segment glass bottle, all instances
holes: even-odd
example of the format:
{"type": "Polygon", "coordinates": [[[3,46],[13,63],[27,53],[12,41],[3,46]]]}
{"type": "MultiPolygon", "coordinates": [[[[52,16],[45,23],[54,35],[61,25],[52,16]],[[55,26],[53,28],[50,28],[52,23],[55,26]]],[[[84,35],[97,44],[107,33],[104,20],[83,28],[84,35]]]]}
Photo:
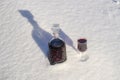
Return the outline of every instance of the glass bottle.
{"type": "Polygon", "coordinates": [[[53,37],[49,42],[48,44],[49,48],[49,56],[48,57],[51,65],[53,65],[57,63],[62,63],[62,62],[66,61],[67,57],[66,59],[66,46],[64,41],[63,40],[59,38],[59,33],[60,31],[59,24],[54,24],[52,28],[53,33],[53,37]]]}

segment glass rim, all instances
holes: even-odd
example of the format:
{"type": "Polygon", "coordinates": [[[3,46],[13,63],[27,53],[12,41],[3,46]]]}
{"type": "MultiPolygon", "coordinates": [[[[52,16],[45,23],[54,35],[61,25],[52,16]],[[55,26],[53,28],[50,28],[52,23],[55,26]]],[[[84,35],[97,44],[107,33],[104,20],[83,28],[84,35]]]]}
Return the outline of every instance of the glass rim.
{"type": "Polygon", "coordinates": [[[80,43],[86,43],[87,41],[87,39],[85,38],[81,38],[77,40],[79,44],[80,43]]]}

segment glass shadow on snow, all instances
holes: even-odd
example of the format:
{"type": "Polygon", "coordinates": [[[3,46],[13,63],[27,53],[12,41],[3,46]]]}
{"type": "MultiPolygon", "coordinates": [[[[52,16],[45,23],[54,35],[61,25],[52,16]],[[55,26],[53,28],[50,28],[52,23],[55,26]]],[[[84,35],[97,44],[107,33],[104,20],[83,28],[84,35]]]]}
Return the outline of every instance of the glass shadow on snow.
{"type": "Polygon", "coordinates": [[[27,19],[32,26],[33,26],[32,35],[33,38],[39,47],[42,51],[47,58],[48,56],[48,43],[49,41],[52,37],[52,35],[41,28],[38,24],[34,19],[34,17],[30,11],[26,10],[19,10],[20,14],[27,19]]]}
{"type": "Polygon", "coordinates": [[[60,37],[64,40],[66,44],[70,46],[76,51],[78,50],[76,49],[72,40],[61,28],[60,30],[60,37]]]}
{"type": "MultiPolygon", "coordinates": [[[[48,32],[47,32],[41,28],[38,24],[34,19],[34,17],[30,11],[26,10],[19,10],[20,14],[27,19],[32,26],[33,26],[32,35],[33,38],[39,47],[47,58],[48,56],[48,49],[49,51],[48,47],[48,43],[51,38],[52,40],[52,35],[48,32]]],[[[64,33],[62,29],[60,29],[60,37],[64,40],[66,44],[70,46],[76,51],[78,50],[74,47],[72,39],[66,34],[64,33]]]]}

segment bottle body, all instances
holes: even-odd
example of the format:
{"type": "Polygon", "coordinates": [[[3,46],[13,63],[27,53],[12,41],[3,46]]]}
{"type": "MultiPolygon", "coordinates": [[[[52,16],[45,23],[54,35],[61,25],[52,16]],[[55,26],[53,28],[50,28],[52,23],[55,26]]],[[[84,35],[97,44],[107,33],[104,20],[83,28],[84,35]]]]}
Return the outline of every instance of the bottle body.
{"type": "Polygon", "coordinates": [[[65,61],[66,61],[67,57],[66,59],[66,47],[64,41],[58,38],[54,38],[56,39],[52,39],[48,44],[49,48],[49,57],[48,55],[51,66],[52,65],[53,65],[57,63],[61,63],[65,61]]]}

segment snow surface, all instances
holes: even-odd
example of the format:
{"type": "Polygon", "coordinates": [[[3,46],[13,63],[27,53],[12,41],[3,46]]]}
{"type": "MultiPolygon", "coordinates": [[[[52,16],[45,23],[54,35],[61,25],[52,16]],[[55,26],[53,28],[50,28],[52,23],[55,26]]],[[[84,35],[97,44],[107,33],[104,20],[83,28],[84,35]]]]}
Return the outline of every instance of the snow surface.
{"type": "Polygon", "coordinates": [[[120,80],[120,5],[118,0],[0,0],[0,80],[120,80]],[[62,30],[61,33],[61,38],[65,39],[67,50],[67,61],[63,63],[54,65],[52,66],[50,65],[46,55],[48,50],[47,42],[50,40],[52,36],[51,27],[53,23],[59,23],[62,30]],[[80,54],[77,53],[76,49],[77,43],[77,39],[82,37],[87,38],[88,42],[88,50],[85,52],[89,55],[89,59],[87,61],[83,62],[80,61],[80,54]]]}

